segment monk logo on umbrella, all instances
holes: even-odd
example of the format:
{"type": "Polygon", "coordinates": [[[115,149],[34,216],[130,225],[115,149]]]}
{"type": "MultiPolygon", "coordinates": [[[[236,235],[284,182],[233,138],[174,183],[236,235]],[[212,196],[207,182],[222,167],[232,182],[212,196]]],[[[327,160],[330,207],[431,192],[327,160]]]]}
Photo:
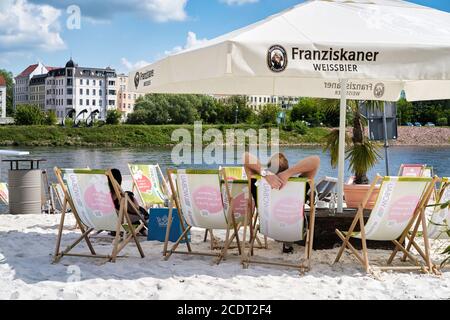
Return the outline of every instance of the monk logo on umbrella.
{"type": "Polygon", "coordinates": [[[385,87],[383,83],[379,83],[375,85],[374,94],[375,97],[378,98],[382,98],[384,95],[385,91],[385,87]]]}
{"type": "Polygon", "coordinates": [[[269,68],[274,72],[278,73],[283,71],[286,69],[288,62],[287,54],[285,49],[281,46],[277,45],[270,47],[268,54],[267,60],[269,68]]]}

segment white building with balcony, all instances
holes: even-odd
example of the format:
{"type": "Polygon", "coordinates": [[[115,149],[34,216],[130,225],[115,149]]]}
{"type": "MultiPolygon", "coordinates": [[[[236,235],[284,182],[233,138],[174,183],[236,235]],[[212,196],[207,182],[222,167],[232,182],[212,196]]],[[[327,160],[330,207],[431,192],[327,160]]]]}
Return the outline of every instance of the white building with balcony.
{"type": "Polygon", "coordinates": [[[104,69],[84,67],[80,67],[71,60],[69,60],[64,68],[56,69],[49,72],[46,81],[46,110],[53,110],[60,120],[65,118],[68,114],[73,113],[75,119],[84,120],[91,116],[101,120],[105,120],[108,110],[116,110],[117,92],[116,86],[117,76],[115,70],[108,68],[104,69]]]}
{"type": "Polygon", "coordinates": [[[54,68],[45,66],[41,62],[29,66],[24,70],[17,76],[15,77],[14,92],[14,111],[18,105],[30,104],[30,80],[35,76],[48,74],[47,73],[54,68]]]}

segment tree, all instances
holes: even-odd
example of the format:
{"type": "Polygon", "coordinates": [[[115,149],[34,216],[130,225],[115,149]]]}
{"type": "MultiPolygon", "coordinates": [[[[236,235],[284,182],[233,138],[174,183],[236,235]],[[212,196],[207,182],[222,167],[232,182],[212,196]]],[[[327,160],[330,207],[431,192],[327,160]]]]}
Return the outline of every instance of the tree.
{"type": "Polygon", "coordinates": [[[56,125],[58,120],[56,114],[52,109],[45,114],[44,124],[47,125],[52,126],[56,125]]]}
{"type": "Polygon", "coordinates": [[[111,125],[119,125],[122,118],[122,114],[120,111],[116,110],[109,110],[108,112],[107,110],[106,123],[106,124],[111,125]]]}
{"type": "Polygon", "coordinates": [[[29,125],[41,125],[45,123],[45,115],[37,105],[19,105],[14,114],[14,120],[15,124],[20,126],[29,125]]]}
{"type": "Polygon", "coordinates": [[[281,110],[277,105],[271,104],[269,104],[264,106],[261,110],[258,115],[258,122],[261,124],[277,124],[277,120],[278,114],[281,110]]]}
{"type": "Polygon", "coordinates": [[[0,73],[4,78],[6,82],[6,96],[7,94],[6,103],[6,112],[7,116],[12,116],[14,112],[13,107],[14,84],[13,79],[13,74],[10,72],[3,69],[0,69],[0,73]]]}
{"type": "Polygon", "coordinates": [[[321,99],[307,98],[302,98],[293,108],[290,113],[290,118],[292,122],[301,121],[305,121],[309,123],[313,126],[319,126],[323,123],[325,119],[324,106],[321,105],[321,99]]]}
{"type": "Polygon", "coordinates": [[[397,106],[400,123],[401,124],[405,124],[408,122],[413,122],[414,112],[414,107],[412,103],[407,101],[407,100],[403,98],[398,101],[397,106]]]}

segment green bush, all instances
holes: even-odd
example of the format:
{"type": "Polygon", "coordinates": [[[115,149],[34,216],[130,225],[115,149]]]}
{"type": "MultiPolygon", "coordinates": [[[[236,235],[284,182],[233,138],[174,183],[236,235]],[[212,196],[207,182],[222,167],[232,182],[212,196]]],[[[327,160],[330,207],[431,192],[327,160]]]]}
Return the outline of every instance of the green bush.
{"type": "Polygon", "coordinates": [[[51,126],[56,125],[58,121],[56,113],[52,110],[51,110],[47,112],[45,116],[44,124],[47,125],[51,126]]]}
{"type": "Polygon", "coordinates": [[[109,110],[108,112],[107,110],[106,123],[106,124],[111,125],[116,125],[120,124],[122,118],[122,114],[120,111],[116,110],[109,110]]]}
{"type": "Polygon", "coordinates": [[[308,127],[306,123],[302,121],[297,121],[292,124],[293,130],[296,133],[302,135],[306,134],[308,130],[308,127]]]}
{"type": "Polygon", "coordinates": [[[440,126],[447,126],[448,124],[448,119],[446,118],[439,118],[437,121],[437,125],[440,126]]]}
{"type": "Polygon", "coordinates": [[[73,127],[74,124],[74,120],[70,118],[66,118],[64,121],[64,126],[67,127],[73,127]]]}
{"type": "Polygon", "coordinates": [[[32,105],[19,105],[16,110],[14,114],[14,120],[15,124],[20,126],[31,125],[44,125],[46,118],[44,111],[43,113],[39,107],[40,106],[32,105]]]}
{"type": "Polygon", "coordinates": [[[281,110],[277,105],[272,104],[268,104],[263,107],[260,111],[257,117],[258,123],[267,125],[268,124],[276,125],[277,124],[277,120],[278,114],[281,110]]]}

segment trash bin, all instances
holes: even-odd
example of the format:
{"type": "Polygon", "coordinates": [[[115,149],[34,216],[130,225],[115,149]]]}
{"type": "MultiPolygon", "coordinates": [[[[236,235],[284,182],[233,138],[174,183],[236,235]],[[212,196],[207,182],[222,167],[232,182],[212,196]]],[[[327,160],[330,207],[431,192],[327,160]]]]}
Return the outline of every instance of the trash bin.
{"type": "Polygon", "coordinates": [[[10,162],[10,170],[8,175],[9,193],[10,198],[9,207],[10,214],[16,215],[27,214],[40,214],[42,211],[42,172],[39,168],[41,162],[46,160],[41,159],[37,160],[33,159],[28,159],[26,160],[4,160],[4,162],[10,162]],[[28,163],[29,167],[24,169],[22,165],[28,163]]]}

